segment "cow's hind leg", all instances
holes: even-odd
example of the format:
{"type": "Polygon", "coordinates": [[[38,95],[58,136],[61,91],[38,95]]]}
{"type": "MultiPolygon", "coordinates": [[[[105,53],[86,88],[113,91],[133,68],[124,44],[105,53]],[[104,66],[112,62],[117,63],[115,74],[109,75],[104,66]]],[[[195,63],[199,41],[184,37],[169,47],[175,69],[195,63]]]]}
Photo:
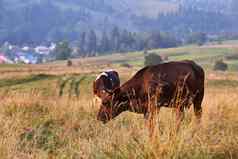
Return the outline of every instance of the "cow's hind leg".
{"type": "Polygon", "coordinates": [[[194,107],[194,113],[196,117],[198,123],[200,123],[202,115],[202,105],[201,107],[204,95],[204,90],[203,90],[199,92],[194,99],[193,103],[194,107]]]}

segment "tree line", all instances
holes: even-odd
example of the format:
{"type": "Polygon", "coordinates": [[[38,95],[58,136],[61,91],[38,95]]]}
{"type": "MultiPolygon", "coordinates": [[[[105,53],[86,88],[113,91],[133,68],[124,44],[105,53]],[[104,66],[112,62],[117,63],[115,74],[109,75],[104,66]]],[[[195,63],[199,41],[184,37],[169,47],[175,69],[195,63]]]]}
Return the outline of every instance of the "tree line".
{"type": "Polygon", "coordinates": [[[237,32],[238,20],[238,16],[237,12],[224,13],[224,12],[218,10],[218,11],[201,10],[200,8],[194,6],[192,7],[184,8],[180,8],[178,13],[174,13],[162,14],[158,16],[158,18],[156,22],[156,24],[161,30],[166,31],[171,31],[175,33],[180,37],[192,32],[218,33],[227,32],[237,32]]]}
{"type": "Polygon", "coordinates": [[[58,43],[56,51],[57,53],[57,59],[66,59],[70,57],[78,57],[93,56],[107,54],[116,53],[120,52],[120,53],[132,51],[140,51],[146,49],[162,48],[175,47],[181,44],[181,42],[173,36],[167,33],[162,33],[159,31],[149,33],[135,32],[131,32],[125,29],[122,30],[115,26],[112,30],[104,31],[101,33],[96,33],[95,29],[87,32],[82,32],[77,40],[76,53],[74,49],[74,54],[70,54],[71,51],[69,49],[69,43],[66,41],[58,43]]]}

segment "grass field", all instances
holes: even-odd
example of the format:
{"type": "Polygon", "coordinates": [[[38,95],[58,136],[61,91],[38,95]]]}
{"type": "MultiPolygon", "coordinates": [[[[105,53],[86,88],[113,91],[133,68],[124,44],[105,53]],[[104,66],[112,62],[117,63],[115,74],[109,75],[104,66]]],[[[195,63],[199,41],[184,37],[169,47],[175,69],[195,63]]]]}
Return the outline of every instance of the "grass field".
{"type": "MultiPolygon", "coordinates": [[[[116,119],[105,125],[96,120],[96,115],[99,108],[98,104],[94,102],[91,89],[93,81],[98,73],[103,70],[109,68],[113,68],[119,71],[122,81],[129,79],[138,69],[142,67],[143,61],[142,53],[117,54],[114,56],[106,56],[102,57],[73,60],[74,66],[70,67],[66,67],[64,61],[35,66],[29,65],[12,66],[6,65],[0,66],[0,143],[0,158],[39,159],[49,158],[66,159],[70,158],[75,159],[102,159],[106,158],[127,159],[153,159],[162,158],[166,159],[170,158],[177,159],[233,159],[238,158],[238,92],[238,75],[234,70],[226,72],[213,72],[210,68],[213,60],[227,54],[236,52],[236,48],[199,48],[192,46],[182,48],[153,50],[153,52],[169,54],[169,60],[193,59],[206,67],[206,73],[205,96],[203,104],[203,114],[202,121],[200,125],[195,124],[194,120],[193,109],[187,111],[185,119],[179,132],[175,132],[175,125],[174,112],[167,108],[162,109],[159,115],[159,121],[156,126],[156,132],[153,138],[149,137],[148,123],[144,119],[142,115],[126,112],[122,114],[116,119]],[[70,93],[70,83],[66,85],[62,96],[59,96],[60,86],[60,81],[67,79],[74,80],[81,79],[79,96],[70,93]],[[129,63],[134,66],[131,68],[121,67],[120,63],[129,63]]],[[[230,63],[236,65],[235,60],[230,63]]]]}

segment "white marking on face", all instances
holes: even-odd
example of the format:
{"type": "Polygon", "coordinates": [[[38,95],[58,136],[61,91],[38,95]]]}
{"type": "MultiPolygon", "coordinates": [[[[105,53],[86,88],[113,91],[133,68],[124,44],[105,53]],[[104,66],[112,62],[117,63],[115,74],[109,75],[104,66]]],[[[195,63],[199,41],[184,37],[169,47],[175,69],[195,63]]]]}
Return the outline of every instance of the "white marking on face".
{"type": "Polygon", "coordinates": [[[100,77],[104,76],[108,77],[108,75],[104,72],[103,72],[97,76],[96,80],[98,80],[100,77]]]}

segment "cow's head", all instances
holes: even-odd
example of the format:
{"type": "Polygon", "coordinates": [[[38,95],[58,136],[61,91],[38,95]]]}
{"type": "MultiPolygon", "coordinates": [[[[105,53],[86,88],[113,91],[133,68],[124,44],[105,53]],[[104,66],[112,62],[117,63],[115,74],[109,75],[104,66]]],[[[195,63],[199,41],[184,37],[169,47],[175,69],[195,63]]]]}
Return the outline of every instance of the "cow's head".
{"type": "Polygon", "coordinates": [[[100,78],[96,79],[93,83],[93,91],[94,95],[100,98],[101,99],[102,99],[111,94],[112,91],[109,88],[111,87],[110,80],[105,76],[101,76],[100,78]]]}
{"type": "Polygon", "coordinates": [[[127,94],[127,93],[122,92],[120,88],[117,88],[109,95],[103,99],[101,104],[100,109],[96,118],[104,123],[106,123],[117,116],[124,111],[128,110],[129,106],[129,98],[127,94]]]}

